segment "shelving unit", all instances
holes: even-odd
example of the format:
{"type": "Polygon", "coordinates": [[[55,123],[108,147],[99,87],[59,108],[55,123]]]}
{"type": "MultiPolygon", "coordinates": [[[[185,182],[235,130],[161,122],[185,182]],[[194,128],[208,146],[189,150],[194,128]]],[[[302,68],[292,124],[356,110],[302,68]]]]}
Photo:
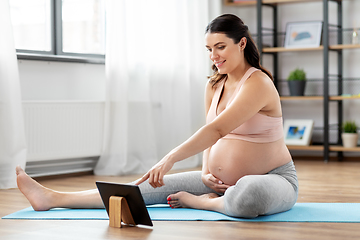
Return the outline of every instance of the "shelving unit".
{"type": "Polygon", "coordinates": [[[324,162],[329,160],[329,152],[337,152],[339,161],[343,158],[343,152],[360,152],[360,147],[352,148],[346,148],[342,147],[341,132],[341,128],[343,121],[343,101],[360,99],[360,96],[343,96],[342,88],[343,78],[343,50],[360,48],[360,44],[343,44],[342,40],[343,38],[342,31],[343,27],[342,20],[343,15],[342,2],[347,0],[266,0],[242,1],[224,0],[224,5],[240,7],[254,5],[257,11],[257,45],[261,55],[268,54],[273,55],[273,73],[275,86],[278,86],[278,59],[280,54],[284,52],[315,51],[321,51],[323,54],[323,96],[305,96],[301,97],[281,96],[281,101],[323,101],[323,145],[297,146],[287,146],[291,150],[323,151],[324,162]],[[322,45],[314,48],[285,48],[279,46],[277,36],[278,32],[278,14],[277,7],[281,4],[302,3],[306,4],[308,2],[322,2],[323,8],[323,26],[322,45]],[[263,31],[270,31],[262,27],[262,8],[266,6],[273,9],[273,27],[271,30],[273,37],[272,47],[263,47],[263,31]],[[335,51],[337,58],[337,96],[329,96],[329,81],[330,77],[329,70],[329,51],[335,51]],[[330,144],[329,139],[329,106],[330,102],[337,102],[337,114],[338,118],[337,125],[337,137],[338,141],[334,144],[330,144]],[[329,25],[329,2],[334,2],[337,6],[337,26],[329,25]],[[337,28],[337,44],[333,45],[329,44],[329,28],[337,28]]]}

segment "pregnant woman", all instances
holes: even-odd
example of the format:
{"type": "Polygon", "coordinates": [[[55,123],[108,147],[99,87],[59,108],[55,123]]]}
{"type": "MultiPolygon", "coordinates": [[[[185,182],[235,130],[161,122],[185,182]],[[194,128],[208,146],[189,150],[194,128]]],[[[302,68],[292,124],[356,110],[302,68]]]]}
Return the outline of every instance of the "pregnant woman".
{"type": "MultiPolygon", "coordinates": [[[[290,154],[284,142],[280,99],[270,73],[260,66],[259,53],[249,33],[247,26],[236,15],[226,14],[215,18],[207,27],[205,33],[205,41],[214,72],[206,86],[205,95],[206,124],[187,140],[171,151],[145,174],[142,178],[132,184],[138,184],[146,204],[169,203],[172,208],[185,207],[217,211],[231,216],[250,218],[289,210],[296,203],[298,192],[298,183],[295,168],[290,154]],[[203,160],[202,171],[197,171],[166,175],[176,162],[183,160],[203,151],[203,160]]],[[[78,208],[103,208],[103,204],[97,189],[79,192],[58,192],[44,187],[29,177],[21,168],[17,166],[18,187],[27,198],[35,210],[46,210],[57,207],[78,208]]]]}

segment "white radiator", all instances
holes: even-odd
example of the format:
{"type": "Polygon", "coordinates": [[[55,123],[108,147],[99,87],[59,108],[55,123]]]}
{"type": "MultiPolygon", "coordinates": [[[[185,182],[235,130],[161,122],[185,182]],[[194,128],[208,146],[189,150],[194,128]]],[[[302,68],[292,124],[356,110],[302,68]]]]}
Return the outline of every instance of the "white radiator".
{"type": "Polygon", "coordinates": [[[23,102],[25,127],[28,152],[26,171],[33,176],[38,176],[60,174],[91,170],[95,164],[102,150],[104,123],[104,114],[105,102],[58,101],[51,102],[33,101],[23,102]]]}

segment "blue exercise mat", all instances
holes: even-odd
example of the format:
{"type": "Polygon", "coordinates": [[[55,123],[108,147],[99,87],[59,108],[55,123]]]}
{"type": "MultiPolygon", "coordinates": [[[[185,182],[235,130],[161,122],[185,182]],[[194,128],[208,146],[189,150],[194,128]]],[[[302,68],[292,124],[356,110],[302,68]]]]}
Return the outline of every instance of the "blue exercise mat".
{"type": "MultiPolygon", "coordinates": [[[[201,210],[180,208],[178,209],[172,209],[166,205],[155,205],[147,207],[151,219],[155,221],[236,221],[259,222],[360,222],[360,203],[296,203],[292,209],[286,212],[266,216],[262,216],[252,219],[236,218],[227,216],[216,212],[201,210]]],[[[65,209],[59,208],[48,211],[37,212],[32,209],[32,207],[30,207],[3,217],[3,219],[10,219],[63,220],[108,220],[107,212],[103,209],[65,209]]]]}

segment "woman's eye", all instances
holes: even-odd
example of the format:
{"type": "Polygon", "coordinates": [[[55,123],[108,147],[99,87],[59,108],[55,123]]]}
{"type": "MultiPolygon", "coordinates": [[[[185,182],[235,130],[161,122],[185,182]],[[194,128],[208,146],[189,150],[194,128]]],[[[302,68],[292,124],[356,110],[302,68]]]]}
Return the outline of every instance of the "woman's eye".
{"type": "Polygon", "coordinates": [[[207,50],[208,52],[212,52],[212,50],[208,48],[207,50]]]}
{"type": "Polygon", "coordinates": [[[225,48],[225,46],[219,46],[219,47],[217,48],[221,50],[225,48]]]}

